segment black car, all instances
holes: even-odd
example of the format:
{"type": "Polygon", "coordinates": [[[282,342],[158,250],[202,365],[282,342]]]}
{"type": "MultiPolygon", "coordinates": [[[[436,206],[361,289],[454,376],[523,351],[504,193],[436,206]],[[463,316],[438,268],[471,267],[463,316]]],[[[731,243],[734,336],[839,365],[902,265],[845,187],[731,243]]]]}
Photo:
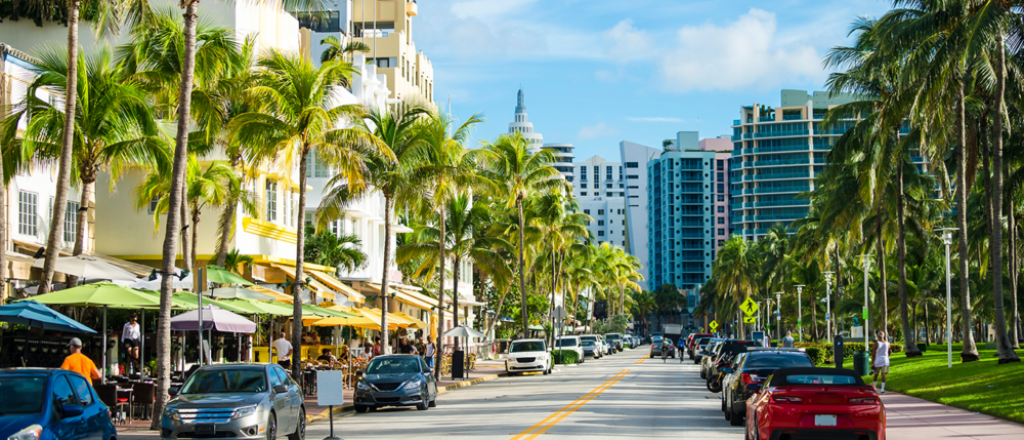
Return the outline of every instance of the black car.
{"type": "Polygon", "coordinates": [[[720,392],[722,383],[723,374],[721,374],[719,369],[724,366],[731,366],[734,362],[738,354],[746,352],[748,348],[760,346],[755,341],[741,340],[727,340],[721,342],[716,345],[714,353],[701,364],[706,366],[706,380],[708,390],[714,393],[720,392]]]}
{"type": "Polygon", "coordinates": [[[746,402],[751,395],[773,371],[780,368],[803,367],[813,367],[813,363],[807,354],[801,349],[766,349],[750,348],[747,352],[739,354],[732,367],[723,366],[718,370],[726,374],[722,382],[722,408],[725,419],[730,421],[731,425],[736,426],[742,425],[746,412],[746,402]]]}
{"type": "Polygon", "coordinates": [[[386,406],[414,406],[421,411],[436,406],[437,392],[436,381],[429,368],[418,355],[379,355],[371,360],[356,385],[354,400],[356,412],[364,412],[386,406]]]}
{"type": "Polygon", "coordinates": [[[706,338],[701,338],[695,348],[694,364],[700,364],[703,356],[711,343],[724,340],[725,339],[719,338],[714,338],[708,337],[706,338]]]}

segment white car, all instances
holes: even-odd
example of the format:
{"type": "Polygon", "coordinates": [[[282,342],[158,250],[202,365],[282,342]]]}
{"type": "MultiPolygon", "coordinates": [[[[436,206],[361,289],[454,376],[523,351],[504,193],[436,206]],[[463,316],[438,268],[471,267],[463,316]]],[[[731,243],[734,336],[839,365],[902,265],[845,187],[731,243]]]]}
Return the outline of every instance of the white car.
{"type": "Polygon", "coordinates": [[[519,373],[540,371],[544,374],[550,374],[553,366],[553,360],[549,351],[546,346],[546,342],[542,339],[522,339],[512,341],[506,361],[505,366],[506,373],[510,376],[519,373]]]}
{"type": "Polygon", "coordinates": [[[578,356],[578,363],[583,363],[585,360],[582,341],[579,336],[561,336],[556,341],[556,349],[559,350],[575,351],[578,356]]]}
{"type": "Polygon", "coordinates": [[[603,357],[606,349],[603,342],[598,335],[581,335],[580,338],[584,345],[584,355],[598,359],[603,357]],[[593,344],[592,345],[588,344],[588,341],[593,344]]]}

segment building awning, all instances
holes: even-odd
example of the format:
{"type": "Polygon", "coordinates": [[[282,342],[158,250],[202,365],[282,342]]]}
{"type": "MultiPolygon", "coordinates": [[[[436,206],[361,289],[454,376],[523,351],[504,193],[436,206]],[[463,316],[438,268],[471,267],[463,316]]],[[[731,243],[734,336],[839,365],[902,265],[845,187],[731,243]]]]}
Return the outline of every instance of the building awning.
{"type": "MultiPolygon", "coordinates": [[[[394,294],[394,298],[405,304],[424,310],[429,311],[435,308],[437,303],[435,299],[429,297],[409,289],[397,287],[393,284],[389,284],[389,294],[394,294]]],[[[374,290],[379,293],[381,289],[381,283],[366,282],[365,286],[374,290]]]]}
{"type": "MultiPolygon", "coordinates": [[[[303,272],[312,279],[309,284],[310,288],[318,293],[325,298],[333,300],[336,296],[335,291],[316,279],[313,279],[313,274],[307,270],[303,272]]],[[[294,275],[295,267],[273,263],[270,263],[271,266],[284,272],[289,279],[294,280],[294,275]]]]}
{"type": "Polygon", "coordinates": [[[248,287],[249,289],[265,294],[272,296],[274,301],[286,302],[287,303],[292,303],[294,298],[290,295],[267,288],[267,287],[257,285],[248,287]]]}
{"type": "MultiPolygon", "coordinates": [[[[459,307],[472,306],[482,306],[486,304],[484,303],[478,302],[474,300],[467,299],[460,296],[459,301],[459,307]]],[[[450,296],[446,296],[445,303],[450,304],[454,303],[450,296]]]]}
{"type": "Polygon", "coordinates": [[[327,285],[337,292],[345,294],[352,302],[359,303],[365,303],[365,296],[361,294],[356,290],[330,275],[321,271],[311,270],[307,270],[306,272],[327,285]]]}

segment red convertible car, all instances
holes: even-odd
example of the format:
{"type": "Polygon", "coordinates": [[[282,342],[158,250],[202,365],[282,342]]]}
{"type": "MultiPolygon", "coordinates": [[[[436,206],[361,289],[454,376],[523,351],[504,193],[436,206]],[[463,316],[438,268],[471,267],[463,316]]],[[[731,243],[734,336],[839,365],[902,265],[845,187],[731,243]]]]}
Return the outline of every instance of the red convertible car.
{"type": "Polygon", "coordinates": [[[753,384],[748,387],[757,389],[747,402],[746,440],[808,440],[812,439],[847,440],[884,440],[886,424],[885,409],[876,391],[851,370],[830,368],[801,367],[777,369],[761,386],[753,384]]]}

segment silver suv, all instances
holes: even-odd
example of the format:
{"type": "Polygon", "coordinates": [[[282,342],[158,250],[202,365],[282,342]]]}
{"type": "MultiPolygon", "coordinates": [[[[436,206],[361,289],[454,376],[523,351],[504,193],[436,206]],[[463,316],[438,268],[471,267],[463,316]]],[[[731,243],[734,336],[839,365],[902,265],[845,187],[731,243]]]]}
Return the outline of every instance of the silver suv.
{"type": "Polygon", "coordinates": [[[273,439],[281,433],[289,433],[288,438],[292,440],[302,440],[305,433],[305,415],[301,387],[278,364],[225,364],[201,367],[191,375],[180,390],[171,389],[174,398],[167,403],[161,417],[161,439],[198,438],[273,439]]]}

